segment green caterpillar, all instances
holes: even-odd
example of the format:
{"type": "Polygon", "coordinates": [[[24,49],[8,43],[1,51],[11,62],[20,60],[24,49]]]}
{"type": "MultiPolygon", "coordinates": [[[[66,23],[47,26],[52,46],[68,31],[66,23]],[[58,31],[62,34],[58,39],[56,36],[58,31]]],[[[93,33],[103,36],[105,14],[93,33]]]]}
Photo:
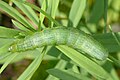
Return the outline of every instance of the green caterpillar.
{"type": "Polygon", "coordinates": [[[48,45],[66,45],[77,50],[77,51],[86,53],[86,54],[91,56],[97,59],[102,60],[106,59],[108,57],[108,53],[104,47],[97,41],[89,35],[81,31],[74,28],[66,28],[62,27],[64,28],[49,28],[42,30],[44,31],[34,33],[32,36],[29,36],[21,40],[14,42],[9,49],[9,51],[14,52],[20,52],[30,50],[41,47],[48,45]]]}

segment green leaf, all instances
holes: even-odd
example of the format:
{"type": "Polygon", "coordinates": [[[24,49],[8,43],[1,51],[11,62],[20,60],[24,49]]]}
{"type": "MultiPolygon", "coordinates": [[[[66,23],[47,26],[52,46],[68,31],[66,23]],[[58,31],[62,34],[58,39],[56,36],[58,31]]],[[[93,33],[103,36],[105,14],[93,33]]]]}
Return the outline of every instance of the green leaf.
{"type": "Polygon", "coordinates": [[[13,24],[19,29],[26,32],[31,32],[31,33],[33,32],[28,29],[24,27],[26,26],[24,26],[18,22],[14,20],[12,20],[13,24]]]}
{"type": "MultiPolygon", "coordinates": [[[[104,45],[104,47],[106,47],[109,52],[115,52],[120,51],[120,47],[113,36],[112,33],[106,33],[104,34],[98,34],[92,35],[93,37],[104,45]]],[[[119,33],[114,33],[120,42],[120,33],[118,32],[119,33]]]]}
{"type": "Polygon", "coordinates": [[[78,24],[82,16],[86,6],[86,0],[74,0],[74,1],[71,8],[69,15],[69,19],[68,26],[71,27],[76,27],[78,24]]]}
{"type": "Polygon", "coordinates": [[[9,43],[4,45],[5,46],[0,47],[0,56],[3,54],[8,52],[9,51],[9,47],[12,42],[9,43]]]}
{"type": "MultiPolygon", "coordinates": [[[[36,50],[37,49],[28,51],[22,52],[16,52],[11,54],[20,54],[15,58],[13,60],[12,62],[11,60],[11,63],[19,61],[25,58],[26,59],[34,59],[41,53],[39,52],[43,49],[38,48],[40,49],[40,51],[36,50]]],[[[7,58],[8,58],[8,54],[10,52],[8,52],[6,53],[5,53],[1,55],[0,56],[0,63],[2,63],[6,62],[7,58]]]]}
{"type": "Polygon", "coordinates": [[[48,14],[44,11],[35,5],[33,4],[31,4],[27,2],[24,3],[29,6],[39,12],[40,12],[46,16],[47,18],[55,23],[55,25],[60,26],[62,25],[60,24],[48,14]]]}
{"type": "Polygon", "coordinates": [[[17,7],[19,7],[28,18],[37,25],[38,25],[39,20],[37,15],[33,10],[32,8],[19,2],[15,0],[12,0],[17,7]]]}
{"type": "Polygon", "coordinates": [[[14,18],[24,25],[24,26],[32,31],[35,31],[34,27],[20,14],[16,9],[10,6],[6,3],[2,1],[0,1],[0,9],[7,13],[14,18]]]}
{"type": "Polygon", "coordinates": [[[9,43],[13,42],[14,39],[12,39],[0,38],[0,48],[9,43]]]}
{"type": "Polygon", "coordinates": [[[99,76],[100,77],[104,79],[106,79],[111,76],[100,66],[94,62],[83,55],[76,51],[70,48],[63,45],[61,46],[57,46],[57,48],[61,51],[67,56],[81,67],[85,69],[90,73],[93,75],[99,76]]]}
{"type": "Polygon", "coordinates": [[[0,70],[0,75],[3,71],[8,65],[18,54],[11,54],[7,59],[6,61],[3,65],[0,70]]]}
{"type": "Polygon", "coordinates": [[[90,23],[97,23],[103,14],[104,12],[104,0],[94,0],[96,1],[93,7],[93,9],[91,13],[90,18],[88,21],[90,23]]]}
{"type": "Polygon", "coordinates": [[[69,70],[65,70],[55,69],[50,69],[46,71],[48,72],[48,73],[60,79],[65,80],[92,80],[87,77],[82,75],[69,70]]]}
{"type": "Polygon", "coordinates": [[[19,80],[29,80],[37,69],[41,63],[44,55],[46,53],[43,53],[41,54],[36,58],[35,59],[28,67],[20,76],[18,79],[19,80]]]}
{"type": "MultiPolygon", "coordinates": [[[[49,15],[50,13],[50,16],[54,19],[55,19],[55,15],[58,7],[59,1],[60,0],[48,0],[48,7],[47,10],[49,15]]],[[[51,21],[50,26],[53,27],[53,22],[52,23],[51,21]]]]}
{"type": "MultiPolygon", "coordinates": [[[[55,68],[61,69],[65,69],[66,65],[67,65],[67,61],[61,60],[56,64],[55,68]]],[[[59,79],[51,75],[50,75],[45,79],[48,80],[59,80],[59,79]]]]}
{"type": "Polygon", "coordinates": [[[104,0],[104,21],[105,25],[104,30],[105,34],[107,31],[107,16],[108,4],[108,0],[104,0]]]}
{"type": "MultiPolygon", "coordinates": [[[[43,23],[45,16],[45,15],[40,13],[40,19],[39,17],[40,23],[39,22],[40,26],[38,26],[38,29],[41,30],[41,26],[43,28],[45,28],[45,25],[43,23]]],[[[39,1],[39,4],[42,3],[41,5],[41,9],[46,12],[47,6],[47,1],[45,0],[41,1],[39,1]]]]}
{"type": "Polygon", "coordinates": [[[120,60],[118,60],[112,56],[110,54],[109,57],[110,61],[118,67],[120,67],[120,60]]]}
{"type": "MultiPolygon", "coordinates": [[[[34,73],[40,65],[43,59],[44,55],[48,52],[51,47],[45,47],[45,49],[44,47],[41,53],[41,54],[38,55],[35,59],[27,68],[20,76],[18,79],[19,80],[28,80],[32,77],[34,73]]],[[[38,49],[37,50],[40,52],[38,49]]]]}
{"type": "Polygon", "coordinates": [[[3,38],[13,38],[18,35],[19,35],[20,31],[18,30],[7,28],[0,26],[0,37],[3,38]]]}
{"type": "MultiPolygon", "coordinates": [[[[114,80],[119,80],[119,79],[116,72],[114,67],[113,66],[110,61],[107,61],[103,66],[103,67],[106,71],[110,73],[110,74],[113,79],[114,80]]],[[[108,78],[107,80],[109,80],[108,78]]]]}

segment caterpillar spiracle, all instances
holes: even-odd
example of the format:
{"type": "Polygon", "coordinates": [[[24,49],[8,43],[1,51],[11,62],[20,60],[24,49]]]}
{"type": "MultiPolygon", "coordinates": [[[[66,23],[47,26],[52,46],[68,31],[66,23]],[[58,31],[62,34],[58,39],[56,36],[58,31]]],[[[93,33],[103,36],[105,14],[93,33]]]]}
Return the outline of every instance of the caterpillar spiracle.
{"type": "Polygon", "coordinates": [[[24,39],[16,41],[10,46],[9,51],[12,52],[21,52],[34,49],[37,48],[45,46],[54,45],[66,45],[77,50],[79,52],[83,52],[90,56],[100,60],[103,60],[107,58],[108,57],[108,53],[107,51],[99,42],[89,35],[77,29],[73,28],[63,28],[65,27],[61,28],[57,27],[58,28],[49,28],[45,29],[40,32],[36,32],[32,35],[24,38],[24,39]]]}

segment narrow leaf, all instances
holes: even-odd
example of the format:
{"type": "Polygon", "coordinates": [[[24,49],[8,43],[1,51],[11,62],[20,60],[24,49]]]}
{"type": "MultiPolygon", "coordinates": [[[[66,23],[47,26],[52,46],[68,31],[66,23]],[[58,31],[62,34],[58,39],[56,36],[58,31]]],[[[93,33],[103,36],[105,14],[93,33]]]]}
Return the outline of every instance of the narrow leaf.
{"type": "Polygon", "coordinates": [[[0,48],[7,44],[12,42],[14,39],[12,39],[0,38],[0,48]]]}
{"type": "MultiPolygon", "coordinates": [[[[40,21],[40,25],[42,26],[38,26],[38,29],[42,29],[39,27],[41,27],[45,28],[43,23],[45,16],[45,15],[40,13],[40,19],[39,17],[40,21]]],[[[41,9],[44,11],[46,11],[47,7],[47,0],[43,0],[45,1],[41,2],[42,4],[41,9]]]]}
{"type": "Polygon", "coordinates": [[[70,27],[74,26],[72,27],[76,27],[78,24],[82,16],[86,6],[86,0],[74,0],[74,1],[71,8],[69,15],[69,19],[68,26],[70,27]]]}
{"type": "MultiPolygon", "coordinates": [[[[49,15],[50,13],[50,16],[54,19],[55,19],[55,15],[58,7],[59,1],[60,0],[48,0],[48,9],[47,10],[49,15]]],[[[51,21],[50,26],[53,27],[53,22],[52,23],[51,21]]]]}
{"type": "Polygon", "coordinates": [[[26,26],[24,26],[18,22],[14,20],[12,20],[13,24],[19,29],[26,32],[33,32],[28,29],[24,27],[26,26]]]}
{"type": "MultiPolygon", "coordinates": [[[[109,52],[115,52],[120,51],[120,47],[116,41],[112,34],[114,34],[112,33],[107,33],[103,34],[97,34],[93,35],[94,38],[100,42],[107,48],[109,52]]],[[[114,33],[115,34],[118,40],[120,40],[120,33],[118,32],[119,33],[114,33]]]]}
{"type": "Polygon", "coordinates": [[[0,75],[3,71],[8,65],[18,54],[11,54],[3,65],[0,70],[0,75]]]}
{"type": "Polygon", "coordinates": [[[38,25],[39,19],[38,21],[38,16],[36,14],[32,9],[32,8],[19,2],[15,0],[11,0],[15,3],[16,6],[20,8],[27,17],[37,25],[38,25]]]}
{"type": "MultiPolygon", "coordinates": [[[[66,65],[67,65],[67,61],[61,60],[60,60],[55,67],[56,68],[61,69],[65,69],[66,65]]],[[[50,75],[45,79],[48,80],[59,80],[59,79],[51,75],[50,75]]]]}
{"type": "Polygon", "coordinates": [[[26,25],[24,26],[32,31],[35,31],[34,27],[20,14],[17,10],[9,5],[3,1],[0,1],[0,9],[7,13],[14,18],[24,25],[26,25]]]}
{"type": "Polygon", "coordinates": [[[35,5],[31,4],[27,2],[24,3],[29,6],[37,11],[38,11],[45,15],[47,18],[55,23],[55,25],[60,26],[62,25],[60,24],[55,20],[48,14],[44,11],[35,5]]]}
{"type": "Polygon", "coordinates": [[[103,14],[104,12],[104,0],[95,0],[95,3],[93,9],[91,13],[90,18],[88,21],[90,23],[97,23],[103,14]]]}
{"type": "Polygon", "coordinates": [[[92,80],[87,77],[80,74],[76,73],[72,71],[65,70],[55,69],[50,69],[46,71],[48,72],[48,73],[53,75],[54,76],[60,78],[58,79],[67,80],[92,80]]]}
{"type": "Polygon", "coordinates": [[[94,62],[83,55],[76,51],[68,47],[61,45],[63,46],[57,46],[57,48],[61,51],[67,56],[80,66],[85,69],[90,73],[93,75],[99,76],[100,77],[104,79],[108,79],[106,78],[110,77],[108,73],[100,66],[94,62]]]}
{"type": "Polygon", "coordinates": [[[107,31],[107,14],[108,10],[107,12],[108,8],[108,0],[104,0],[104,24],[105,22],[104,30],[105,34],[107,31]]]}
{"type": "Polygon", "coordinates": [[[0,26],[0,37],[3,38],[13,38],[21,32],[18,30],[7,28],[0,26]]]}
{"type": "Polygon", "coordinates": [[[41,63],[46,52],[46,50],[44,51],[37,57],[35,59],[28,67],[21,75],[18,79],[19,80],[29,80],[37,69],[41,63]]]}

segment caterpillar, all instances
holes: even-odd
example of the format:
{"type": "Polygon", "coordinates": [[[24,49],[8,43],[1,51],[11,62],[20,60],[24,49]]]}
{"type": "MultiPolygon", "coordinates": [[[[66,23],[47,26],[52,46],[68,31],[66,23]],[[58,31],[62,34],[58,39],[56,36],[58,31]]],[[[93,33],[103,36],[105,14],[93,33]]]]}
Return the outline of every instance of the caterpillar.
{"type": "Polygon", "coordinates": [[[10,47],[9,50],[11,52],[20,52],[30,50],[41,47],[45,46],[54,45],[66,45],[78,51],[79,52],[83,52],[92,57],[97,59],[102,60],[106,59],[108,57],[108,53],[107,51],[99,42],[89,35],[75,28],[69,28],[61,27],[63,28],[56,27],[58,28],[51,28],[43,29],[43,30],[39,32],[35,32],[33,35],[25,37],[24,39],[15,41],[10,47]]]}

